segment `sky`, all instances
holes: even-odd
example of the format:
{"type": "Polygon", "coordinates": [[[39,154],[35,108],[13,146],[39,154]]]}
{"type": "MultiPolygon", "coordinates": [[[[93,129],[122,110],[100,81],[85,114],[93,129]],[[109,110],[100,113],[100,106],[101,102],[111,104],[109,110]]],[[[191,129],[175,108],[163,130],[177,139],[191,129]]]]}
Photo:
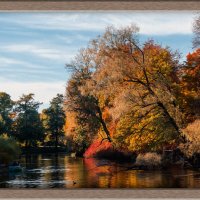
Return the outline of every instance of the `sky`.
{"type": "Polygon", "coordinates": [[[65,88],[67,81],[70,77],[70,73],[66,70],[65,65],[71,61],[81,48],[87,47],[88,42],[97,36],[102,34],[107,26],[123,27],[127,25],[136,24],[140,29],[140,40],[142,45],[147,39],[152,39],[163,46],[168,46],[174,50],[179,50],[182,56],[183,61],[186,54],[192,51],[192,24],[198,13],[190,11],[126,11],[114,12],[110,11],[106,12],[71,12],[67,12],[22,12],[24,13],[16,12],[0,12],[0,91],[10,94],[12,99],[17,100],[23,94],[34,93],[37,101],[44,102],[40,109],[48,107],[49,101],[59,93],[65,94],[65,88]]]}

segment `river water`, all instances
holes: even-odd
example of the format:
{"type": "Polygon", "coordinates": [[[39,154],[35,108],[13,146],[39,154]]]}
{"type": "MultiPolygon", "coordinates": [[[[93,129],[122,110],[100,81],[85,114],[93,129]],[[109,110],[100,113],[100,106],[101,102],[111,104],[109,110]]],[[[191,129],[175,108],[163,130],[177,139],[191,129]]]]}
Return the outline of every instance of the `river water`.
{"type": "Polygon", "coordinates": [[[33,155],[26,157],[22,157],[20,162],[24,169],[23,172],[17,173],[0,173],[0,188],[39,188],[43,189],[48,188],[200,188],[200,171],[184,170],[176,169],[155,171],[133,170],[127,170],[127,167],[131,165],[130,163],[123,164],[102,160],[91,159],[75,158],[62,154],[57,155],[59,156],[51,155],[33,155]]]}

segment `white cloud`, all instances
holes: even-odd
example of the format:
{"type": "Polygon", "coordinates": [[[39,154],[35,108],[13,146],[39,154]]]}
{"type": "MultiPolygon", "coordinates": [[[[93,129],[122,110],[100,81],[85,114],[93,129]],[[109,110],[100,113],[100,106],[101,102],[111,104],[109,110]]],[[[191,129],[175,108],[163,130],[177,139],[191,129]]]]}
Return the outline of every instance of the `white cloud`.
{"type": "Polygon", "coordinates": [[[42,66],[41,65],[37,65],[24,61],[18,59],[14,59],[9,57],[0,56],[0,69],[2,69],[2,67],[6,67],[6,69],[7,69],[11,68],[13,71],[13,66],[17,65],[26,66],[26,67],[28,70],[31,69],[42,69],[42,66]]]}
{"type": "MultiPolygon", "coordinates": [[[[48,64],[43,65],[41,64],[34,64],[30,62],[25,61],[11,58],[7,57],[0,56],[0,69],[1,77],[8,77],[13,78],[15,79],[17,75],[16,75],[17,73],[19,78],[19,75],[26,74],[26,77],[35,77],[35,76],[43,78],[43,76],[53,79],[55,79],[52,77],[55,77],[56,73],[55,69],[48,66],[48,64]]],[[[60,70],[64,69],[64,66],[62,66],[62,68],[58,70],[60,70]]]]}
{"type": "Polygon", "coordinates": [[[1,67],[4,66],[15,64],[21,64],[21,61],[18,61],[18,60],[6,57],[0,57],[0,61],[1,67]]]}
{"type": "Polygon", "coordinates": [[[53,47],[46,47],[42,44],[11,44],[3,46],[0,49],[4,50],[3,51],[19,53],[29,53],[42,58],[46,58],[52,60],[61,60],[66,61],[72,58],[73,58],[74,54],[70,53],[68,53],[64,50],[61,48],[57,48],[56,50],[56,45],[53,49],[53,47]]]}
{"type": "Polygon", "coordinates": [[[89,35],[85,36],[87,35],[81,35],[80,33],[78,34],[69,35],[65,36],[61,35],[56,35],[56,39],[60,40],[66,43],[67,44],[71,44],[69,45],[73,44],[78,41],[78,42],[82,41],[80,42],[88,42],[92,39],[89,35]]]}
{"type": "Polygon", "coordinates": [[[119,26],[124,26],[128,25],[132,23],[136,23],[139,26],[141,35],[142,34],[157,35],[180,34],[191,34],[192,32],[192,23],[194,19],[195,13],[196,12],[187,12],[173,11],[175,12],[169,11],[155,11],[141,12],[137,11],[133,14],[129,13],[120,17],[117,15],[111,15],[113,14],[108,15],[107,22],[113,23],[114,25],[119,26]]]}
{"type": "MultiPolygon", "coordinates": [[[[188,34],[192,32],[191,26],[195,16],[196,12],[192,11],[135,11],[115,12],[110,12],[76,12],[54,13],[47,13],[27,14],[21,13],[23,14],[16,15],[16,19],[12,19],[12,22],[18,25],[36,29],[47,30],[64,30],[95,31],[103,31],[107,25],[123,26],[128,25],[132,23],[136,23],[140,28],[140,32],[144,34],[178,34],[176,33],[188,34]]],[[[10,18],[5,20],[11,20],[10,18]]]]}
{"type": "MultiPolygon", "coordinates": [[[[195,12],[165,11],[136,11],[114,12],[81,12],[47,13],[18,13],[13,16],[12,13],[6,14],[6,17],[0,12],[0,22],[16,28],[17,34],[15,42],[10,43],[10,41],[1,41],[0,50],[6,57],[0,56],[0,70],[1,74],[0,79],[0,91],[4,91],[10,94],[14,100],[18,99],[23,93],[35,93],[35,99],[40,101],[47,105],[50,100],[58,93],[64,93],[65,89],[65,81],[67,78],[63,81],[59,81],[63,78],[63,72],[64,64],[68,62],[76,55],[77,51],[81,46],[84,47],[88,40],[92,39],[91,32],[99,34],[104,31],[105,27],[109,25],[113,25],[117,27],[129,25],[135,22],[140,28],[140,33],[151,35],[187,34],[192,34],[192,23],[195,16],[195,12]],[[23,40],[17,39],[21,32],[24,35],[28,34],[29,37],[23,40]],[[25,76],[31,79],[26,83],[21,80],[25,76]],[[45,30],[46,35],[41,40],[39,37],[42,32],[43,35],[45,30]],[[48,35],[48,32],[55,33],[55,35],[48,35]],[[48,82],[45,82],[44,77],[48,77],[48,82]],[[32,82],[36,79],[42,81],[36,82],[32,82]],[[50,83],[50,79],[55,81],[50,83]],[[8,73],[9,77],[4,74],[8,73]],[[11,58],[13,54],[15,58],[11,58]],[[60,80],[57,82],[54,80],[60,80]],[[88,31],[87,33],[83,31],[88,31]],[[64,35],[66,31],[66,36],[64,35]],[[33,37],[34,35],[38,37],[33,37]]],[[[0,30],[0,32],[5,31],[8,31],[5,25],[5,30],[0,30]]]]}

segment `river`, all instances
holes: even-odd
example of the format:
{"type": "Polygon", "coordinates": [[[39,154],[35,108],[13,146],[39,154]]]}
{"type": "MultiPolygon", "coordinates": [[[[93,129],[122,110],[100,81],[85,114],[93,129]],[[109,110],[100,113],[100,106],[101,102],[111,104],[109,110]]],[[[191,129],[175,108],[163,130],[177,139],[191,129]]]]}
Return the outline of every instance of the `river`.
{"type": "Polygon", "coordinates": [[[177,169],[152,171],[136,170],[126,170],[130,163],[117,163],[104,160],[76,158],[71,158],[70,156],[63,154],[59,154],[58,156],[52,155],[33,155],[26,157],[22,156],[20,162],[24,169],[23,172],[17,173],[0,173],[0,188],[39,188],[43,189],[50,188],[200,188],[200,171],[184,170],[177,169]]]}

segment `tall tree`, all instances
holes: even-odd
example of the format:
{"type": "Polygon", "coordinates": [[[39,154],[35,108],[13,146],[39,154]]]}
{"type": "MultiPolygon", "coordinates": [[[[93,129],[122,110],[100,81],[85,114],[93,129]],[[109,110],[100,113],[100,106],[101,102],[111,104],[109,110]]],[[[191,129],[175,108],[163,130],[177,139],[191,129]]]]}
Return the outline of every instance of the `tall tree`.
{"type": "Polygon", "coordinates": [[[37,146],[37,143],[42,141],[44,138],[44,134],[41,119],[40,121],[40,116],[38,112],[38,109],[41,104],[41,103],[35,101],[34,98],[34,94],[30,93],[32,94],[25,95],[21,95],[23,96],[16,102],[15,112],[17,112],[17,114],[15,122],[15,130],[17,139],[22,143],[26,143],[25,144],[26,149],[31,146],[37,146]]]}
{"type": "Polygon", "coordinates": [[[200,67],[200,49],[196,49],[194,52],[190,53],[187,55],[187,59],[184,66],[179,71],[181,90],[182,103],[184,111],[186,114],[187,121],[191,122],[196,119],[200,116],[200,67]]]}
{"type": "Polygon", "coordinates": [[[97,67],[93,57],[94,49],[88,48],[89,49],[84,49],[80,51],[78,56],[76,58],[71,64],[67,65],[68,68],[72,69],[73,73],[72,77],[68,84],[67,89],[67,98],[66,103],[68,112],[72,112],[76,113],[76,117],[77,125],[78,129],[83,136],[89,141],[91,141],[97,133],[100,133],[99,129],[101,128],[103,135],[101,135],[102,141],[105,140],[112,141],[110,133],[108,129],[107,124],[103,116],[103,111],[106,105],[102,101],[102,97],[97,92],[96,88],[94,87],[95,83],[91,76],[93,75],[93,72],[97,67]]]}
{"type": "MultiPolygon", "coordinates": [[[[169,48],[164,48],[159,45],[157,45],[152,41],[148,41],[141,47],[134,39],[123,37],[124,41],[118,41],[117,45],[113,46],[109,45],[110,40],[103,41],[103,45],[101,39],[97,42],[100,54],[103,58],[101,64],[101,66],[93,77],[97,80],[96,89],[101,88],[102,92],[107,93],[114,99],[113,108],[112,107],[113,118],[120,120],[120,118],[127,114],[132,117],[132,121],[133,125],[125,130],[126,134],[128,134],[144,141],[145,134],[153,141],[147,140],[148,145],[154,143],[154,145],[158,145],[159,141],[163,143],[167,141],[171,141],[175,139],[182,140],[182,126],[183,118],[177,99],[178,79],[177,74],[177,70],[179,67],[179,56],[176,52],[172,52],[169,48]],[[116,110],[120,114],[116,118],[116,110]]],[[[131,145],[139,143],[138,141],[134,139],[131,145]]],[[[116,35],[117,33],[112,31],[110,34],[116,35]]],[[[130,138],[126,141],[130,142],[130,138]]]]}
{"type": "Polygon", "coordinates": [[[8,94],[4,92],[0,92],[0,135],[6,133],[4,134],[9,134],[11,133],[12,119],[12,114],[14,102],[11,99],[9,94],[8,96],[8,94]]]}
{"type": "MultiPolygon", "coordinates": [[[[135,138],[150,138],[146,143],[150,146],[158,144],[162,146],[165,142],[184,139],[182,136],[183,116],[177,100],[177,95],[179,88],[179,80],[177,76],[177,71],[180,67],[179,62],[179,53],[173,52],[168,48],[164,48],[156,44],[152,41],[147,41],[144,45],[140,45],[137,34],[138,29],[136,26],[124,27],[126,28],[116,29],[112,27],[107,28],[104,34],[90,42],[89,46],[80,53],[71,65],[74,70],[74,72],[67,88],[67,104],[72,111],[77,113],[77,118],[83,123],[89,124],[87,120],[82,120],[80,116],[87,116],[86,119],[92,118],[100,121],[100,125],[95,126],[96,130],[93,134],[99,134],[102,127],[106,136],[102,138],[112,142],[111,132],[116,135],[119,129],[122,130],[122,125],[128,126],[120,133],[133,137],[131,147],[138,142],[135,138]],[[131,124],[122,123],[122,118],[126,116],[131,117],[131,124]],[[120,122],[120,126],[116,125],[120,122]]],[[[126,142],[122,141],[126,147],[128,146],[126,142]]],[[[131,141],[128,137],[127,142],[131,141]]],[[[77,121],[78,126],[81,123],[77,121]]],[[[129,148],[133,150],[136,148],[129,148]]]]}
{"type": "Polygon", "coordinates": [[[50,107],[44,110],[43,109],[44,116],[45,114],[44,125],[50,138],[50,139],[54,141],[55,145],[56,153],[58,150],[59,140],[62,135],[63,137],[64,132],[65,118],[65,112],[63,108],[63,105],[64,99],[62,94],[57,94],[57,96],[53,98],[51,102],[50,103],[50,107]]]}

